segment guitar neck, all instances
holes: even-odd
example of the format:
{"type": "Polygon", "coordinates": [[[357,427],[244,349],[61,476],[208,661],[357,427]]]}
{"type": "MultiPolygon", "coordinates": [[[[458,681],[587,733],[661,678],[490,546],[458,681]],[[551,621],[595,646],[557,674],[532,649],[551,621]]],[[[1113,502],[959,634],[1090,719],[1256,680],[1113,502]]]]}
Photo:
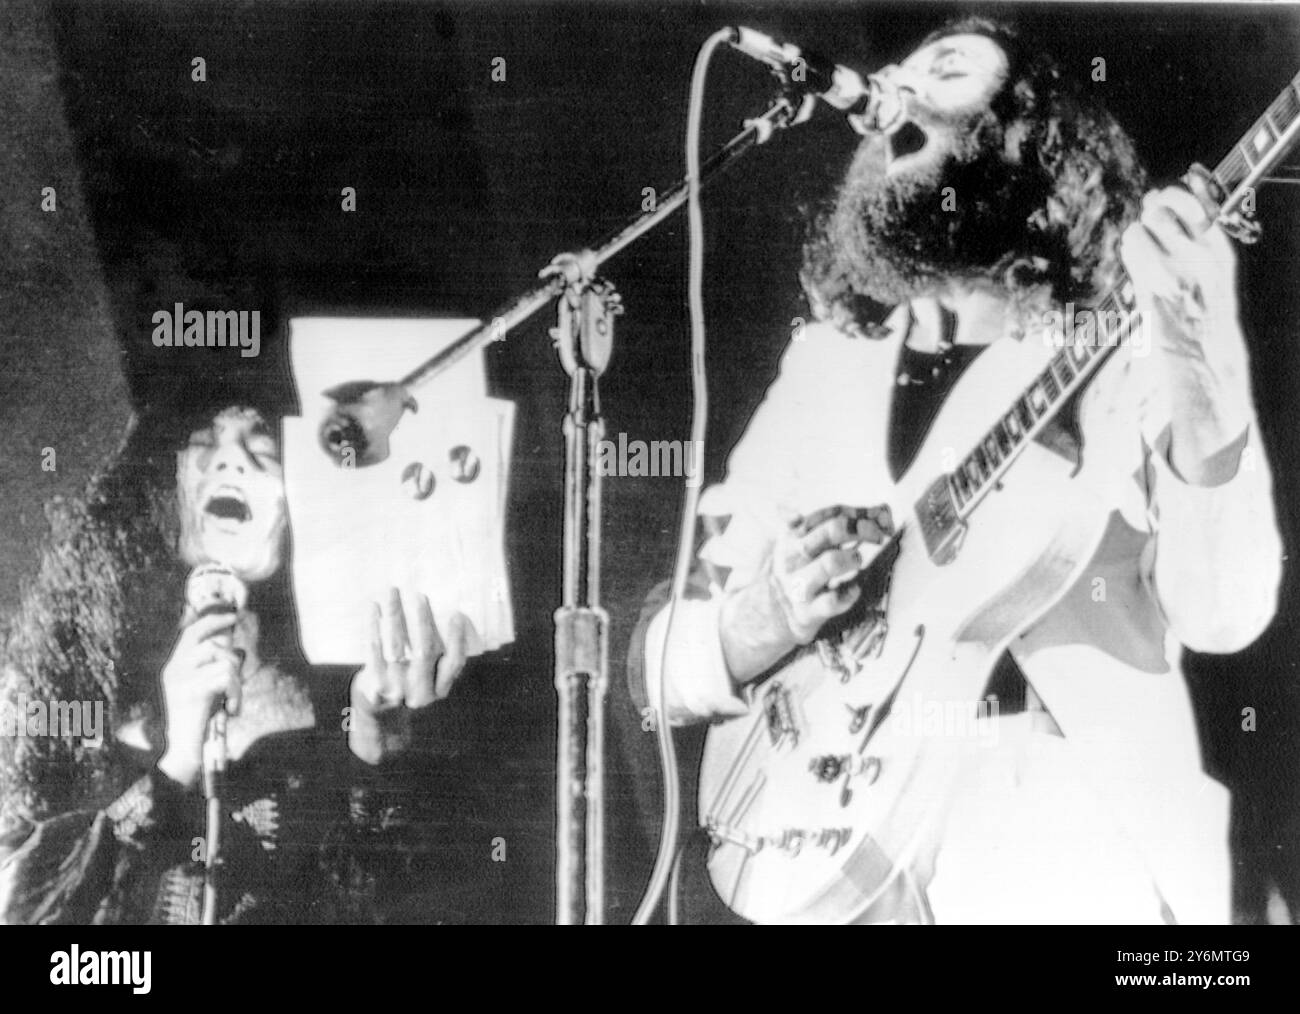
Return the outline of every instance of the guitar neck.
{"type": "MultiPolygon", "coordinates": [[[[1125,343],[1142,323],[1134,302],[1134,287],[1126,272],[1122,271],[1115,285],[1087,314],[1073,341],[1054,355],[1044,370],[1028,385],[947,478],[950,507],[961,521],[967,518],[1013,464],[1022,449],[1046,427],[1069,398],[1084,387],[1114,349],[1125,343]]],[[[1239,211],[1253,212],[1254,188],[1300,138],[1300,74],[1296,75],[1211,174],[1228,196],[1221,206],[1218,221],[1239,211]]]]}

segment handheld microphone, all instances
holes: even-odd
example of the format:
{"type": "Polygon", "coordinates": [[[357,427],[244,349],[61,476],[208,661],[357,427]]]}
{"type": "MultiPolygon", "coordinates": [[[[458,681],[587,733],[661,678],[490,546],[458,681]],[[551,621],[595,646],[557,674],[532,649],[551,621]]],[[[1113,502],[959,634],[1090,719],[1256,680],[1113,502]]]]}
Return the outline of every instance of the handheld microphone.
{"type": "MultiPolygon", "coordinates": [[[[221,785],[227,762],[226,730],[228,715],[228,702],[223,694],[217,709],[209,720],[203,750],[203,787],[207,803],[205,872],[201,920],[204,925],[214,925],[217,919],[217,900],[220,870],[223,863],[221,833],[221,785]]],[[[194,568],[186,582],[186,600],[191,622],[203,616],[221,612],[237,613],[247,606],[248,589],[243,580],[224,564],[208,563],[194,568]]],[[[218,641],[228,648],[233,642],[233,633],[218,635],[218,641]]]]}
{"type": "Polygon", "coordinates": [[[229,566],[217,563],[204,563],[193,569],[187,581],[185,593],[187,604],[196,614],[194,618],[218,612],[238,612],[246,607],[248,595],[247,585],[229,566]]]}
{"type": "Polygon", "coordinates": [[[845,114],[850,125],[860,134],[887,131],[899,117],[901,106],[895,87],[877,75],[862,76],[852,69],[825,59],[790,43],[781,44],[765,34],[743,26],[731,27],[730,45],[741,52],[768,65],[788,86],[815,96],[845,114]]]}
{"type": "MultiPolygon", "coordinates": [[[[229,567],[219,563],[207,563],[194,568],[186,583],[186,603],[191,616],[190,622],[207,615],[224,612],[237,613],[247,607],[248,589],[242,579],[229,567]]],[[[205,795],[211,798],[216,795],[216,779],[226,766],[225,745],[228,703],[223,694],[218,708],[209,721],[203,759],[205,795]]],[[[228,649],[233,642],[233,632],[227,632],[212,639],[228,649]]]]}

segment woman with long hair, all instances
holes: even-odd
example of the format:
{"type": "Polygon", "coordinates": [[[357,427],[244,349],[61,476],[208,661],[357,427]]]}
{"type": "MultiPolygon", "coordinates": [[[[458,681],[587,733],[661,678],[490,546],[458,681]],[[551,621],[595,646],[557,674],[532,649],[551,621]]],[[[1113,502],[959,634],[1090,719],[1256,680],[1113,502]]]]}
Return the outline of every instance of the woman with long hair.
{"type": "Polygon", "coordinates": [[[465,628],[457,616],[443,645],[426,600],[403,601],[396,591],[373,612],[371,661],[355,677],[302,679],[284,560],[288,535],[278,443],[258,408],[191,400],[183,410],[153,410],[137,420],[115,460],[93,480],[85,498],[49,505],[50,535],[36,575],[9,626],[0,630],[0,707],[10,708],[18,735],[0,738],[0,921],[69,923],[198,922],[202,906],[208,833],[201,785],[204,737],[214,710],[228,710],[226,741],[229,759],[220,830],[222,873],[216,922],[378,921],[377,893],[385,876],[401,876],[401,823],[385,796],[383,761],[410,742],[411,712],[446,696],[463,667],[465,628]],[[247,588],[246,606],[200,616],[185,606],[185,582],[194,567],[218,562],[247,588]],[[101,704],[105,727],[96,741],[71,737],[28,718],[69,702],[101,704]]]}

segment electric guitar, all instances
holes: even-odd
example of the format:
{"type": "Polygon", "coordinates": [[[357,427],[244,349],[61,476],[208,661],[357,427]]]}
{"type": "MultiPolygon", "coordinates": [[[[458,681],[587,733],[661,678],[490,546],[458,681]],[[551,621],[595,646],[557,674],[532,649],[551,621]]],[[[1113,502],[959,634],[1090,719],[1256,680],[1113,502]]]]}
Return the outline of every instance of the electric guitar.
{"type": "MultiPolygon", "coordinates": [[[[763,682],[751,688],[749,714],[714,726],[708,734],[700,777],[699,820],[713,841],[707,868],[716,891],[735,912],[755,922],[847,922],[865,919],[925,920],[925,897],[910,881],[909,864],[921,847],[961,765],[962,737],[931,735],[917,718],[915,701],[960,708],[964,719],[979,719],[983,690],[1002,651],[1066,595],[1100,544],[1111,505],[1113,477],[1102,473],[1104,456],[1085,453],[1073,462],[1035,439],[1101,371],[1140,326],[1131,281],[1125,274],[1093,311],[1094,329],[1062,348],[1027,341],[993,343],[969,367],[940,410],[910,468],[878,501],[889,504],[897,530],[863,573],[866,625],[850,666],[824,640],[800,651],[763,682]],[[973,447],[953,467],[950,448],[973,447]]],[[[1211,174],[1227,196],[1216,221],[1238,239],[1252,239],[1254,188],[1300,137],[1300,81],[1298,74],[1211,174]]]]}

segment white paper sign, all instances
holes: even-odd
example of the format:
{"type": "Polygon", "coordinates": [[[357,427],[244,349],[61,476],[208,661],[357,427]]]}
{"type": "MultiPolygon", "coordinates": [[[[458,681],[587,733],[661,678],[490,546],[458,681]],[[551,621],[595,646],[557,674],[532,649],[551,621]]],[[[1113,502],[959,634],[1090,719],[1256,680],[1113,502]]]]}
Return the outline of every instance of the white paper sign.
{"type": "Polygon", "coordinates": [[[341,318],[300,318],[290,321],[291,361],[303,415],[284,420],[285,479],[293,541],[293,582],[304,652],[311,664],[361,664],[368,658],[370,602],[381,602],[390,588],[421,592],[429,598],[439,629],[445,632],[452,612],[461,611],[472,623],[470,655],[497,649],[515,638],[504,547],[504,522],[514,403],[487,396],[482,357],[469,356],[413,392],[419,410],[405,413],[392,434],[388,459],[367,467],[341,468],[321,446],[318,429],[334,405],[323,392],[348,381],[394,381],[479,324],[473,320],[341,318]],[[433,477],[432,493],[412,476],[418,468],[433,477]]]}

